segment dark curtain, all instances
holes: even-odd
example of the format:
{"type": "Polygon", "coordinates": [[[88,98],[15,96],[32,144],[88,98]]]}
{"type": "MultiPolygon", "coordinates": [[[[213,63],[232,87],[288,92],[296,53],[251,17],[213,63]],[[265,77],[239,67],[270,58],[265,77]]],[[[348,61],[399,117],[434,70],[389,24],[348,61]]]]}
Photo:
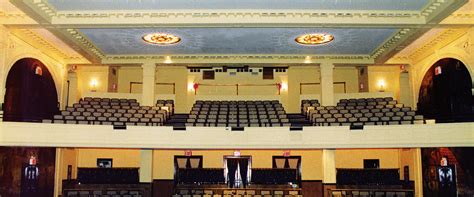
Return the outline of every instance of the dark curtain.
{"type": "Polygon", "coordinates": [[[245,159],[239,159],[240,169],[240,174],[242,178],[242,183],[244,188],[246,188],[248,181],[247,173],[248,171],[248,159],[244,158],[245,159]]]}
{"type": "Polygon", "coordinates": [[[234,159],[227,159],[227,164],[228,172],[227,177],[228,175],[228,183],[230,188],[232,188],[234,187],[235,179],[235,175],[237,168],[238,164],[238,160],[234,159]]]}

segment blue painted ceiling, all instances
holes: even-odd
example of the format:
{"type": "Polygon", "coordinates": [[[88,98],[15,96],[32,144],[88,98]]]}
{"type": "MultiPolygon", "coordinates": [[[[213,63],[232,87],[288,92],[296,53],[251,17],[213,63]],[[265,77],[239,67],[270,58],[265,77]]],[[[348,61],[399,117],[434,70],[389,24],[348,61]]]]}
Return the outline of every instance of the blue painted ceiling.
{"type": "Polygon", "coordinates": [[[402,10],[419,11],[428,4],[429,0],[48,0],[49,4],[59,11],[78,10],[157,10],[180,9],[294,9],[317,10],[402,10]]]}
{"type": "Polygon", "coordinates": [[[340,54],[349,55],[367,55],[371,53],[381,45],[394,34],[398,30],[389,28],[383,29],[329,28],[172,28],[142,29],[79,29],[85,36],[107,55],[141,55],[145,54],[150,55],[197,54],[299,54],[332,55],[340,54]],[[326,44],[314,46],[306,46],[295,43],[294,39],[298,36],[306,33],[328,33],[334,35],[335,39],[331,42],[326,44]],[[182,38],[181,42],[174,45],[160,46],[146,43],[142,40],[142,36],[146,34],[155,32],[168,33],[176,35],[182,38]]]}

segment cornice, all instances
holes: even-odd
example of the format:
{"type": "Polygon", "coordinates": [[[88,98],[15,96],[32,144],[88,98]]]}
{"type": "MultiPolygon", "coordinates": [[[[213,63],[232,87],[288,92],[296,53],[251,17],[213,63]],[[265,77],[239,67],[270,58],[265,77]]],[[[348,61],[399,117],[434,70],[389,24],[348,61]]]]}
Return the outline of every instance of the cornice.
{"type": "Polygon", "coordinates": [[[66,29],[65,31],[67,35],[71,38],[79,45],[85,50],[99,59],[103,59],[105,57],[104,53],[89,40],[88,41],[87,37],[78,31],[74,29],[66,29]]]}
{"type": "Polygon", "coordinates": [[[329,62],[343,64],[352,63],[369,64],[373,63],[373,59],[366,55],[288,55],[274,54],[252,55],[244,55],[208,54],[203,54],[201,55],[173,55],[169,56],[165,55],[110,55],[102,59],[102,64],[125,64],[151,62],[167,64],[172,63],[200,63],[198,62],[209,63],[243,62],[252,63],[290,63],[311,64],[325,62],[329,62]]]}
{"type": "Polygon", "coordinates": [[[435,37],[418,48],[408,56],[413,62],[417,62],[422,59],[428,56],[437,50],[438,50],[446,46],[455,40],[467,33],[469,29],[467,28],[459,28],[455,29],[447,29],[435,37]]]}
{"type": "Polygon", "coordinates": [[[378,48],[371,54],[371,57],[375,59],[378,58],[384,54],[388,53],[390,51],[396,47],[400,45],[401,42],[411,35],[411,33],[409,32],[413,31],[413,29],[405,28],[403,29],[402,29],[397,32],[386,41],[378,48]]]}
{"type": "Polygon", "coordinates": [[[50,56],[58,57],[66,62],[73,61],[77,62],[78,61],[83,61],[83,57],[78,55],[73,55],[65,53],[64,51],[58,48],[53,44],[52,44],[33,31],[29,29],[14,29],[10,31],[18,37],[28,43],[35,47],[35,48],[42,49],[43,52],[48,53],[49,53],[49,57],[50,56]]]}
{"type": "Polygon", "coordinates": [[[351,10],[313,10],[309,11],[305,10],[212,10],[208,11],[202,10],[162,10],[158,11],[154,10],[135,10],[119,11],[115,10],[79,11],[58,11],[45,0],[20,0],[25,4],[42,16],[53,25],[78,25],[121,24],[126,25],[135,24],[144,26],[154,24],[189,23],[189,19],[193,19],[193,23],[219,23],[224,19],[231,20],[225,22],[233,23],[233,19],[241,19],[234,22],[236,23],[241,22],[243,23],[250,22],[254,19],[258,22],[272,23],[272,20],[276,23],[283,21],[290,23],[311,23],[332,24],[343,23],[354,24],[426,24],[427,18],[431,18],[438,14],[441,9],[453,4],[453,0],[439,1],[432,1],[420,11],[405,11],[375,10],[371,11],[351,10]],[[143,25],[143,19],[167,19],[165,20],[152,20],[143,25]],[[250,20],[242,22],[243,18],[250,19],[250,20]]]}

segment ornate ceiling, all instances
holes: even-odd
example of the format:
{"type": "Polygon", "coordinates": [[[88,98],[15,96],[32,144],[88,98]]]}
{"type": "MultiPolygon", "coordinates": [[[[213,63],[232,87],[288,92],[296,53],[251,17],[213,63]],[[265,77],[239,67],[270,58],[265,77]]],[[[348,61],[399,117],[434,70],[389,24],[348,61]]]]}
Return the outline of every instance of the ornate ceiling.
{"type": "Polygon", "coordinates": [[[325,0],[159,0],[9,0],[35,22],[18,20],[17,25],[9,24],[15,28],[24,28],[29,26],[45,28],[73,49],[94,63],[118,64],[123,63],[138,63],[150,60],[159,61],[172,59],[179,63],[206,62],[224,62],[228,61],[280,63],[302,63],[311,58],[313,64],[327,60],[337,63],[370,64],[375,62],[383,63],[404,48],[467,2],[466,0],[325,0]],[[183,39],[179,44],[168,46],[159,46],[147,44],[141,39],[144,33],[161,32],[176,34],[183,39]],[[294,38],[304,33],[330,33],[336,37],[333,42],[317,46],[305,46],[294,43],[294,38]]]}
{"type": "Polygon", "coordinates": [[[83,34],[103,52],[108,55],[138,55],[142,54],[153,55],[194,54],[253,54],[257,55],[268,54],[296,54],[309,55],[313,54],[330,55],[336,55],[340,54],[349,55],[368,55],[371,53],[386,40],[395,33],[396,29],[360,29],[344,28],[340,29],[316,28],[173,28],[117,29],[78,29],[83,34]],[[295,38],[300,35],[315,32],[327,33],[336,37],[333,41],[322,45],[308,46],[295,43],[295,38]],[[154,32],[161,32],[173,34],[181,38],[181,42],[171,45],[158,46],[144,42],[141,36],[154,32]]]}

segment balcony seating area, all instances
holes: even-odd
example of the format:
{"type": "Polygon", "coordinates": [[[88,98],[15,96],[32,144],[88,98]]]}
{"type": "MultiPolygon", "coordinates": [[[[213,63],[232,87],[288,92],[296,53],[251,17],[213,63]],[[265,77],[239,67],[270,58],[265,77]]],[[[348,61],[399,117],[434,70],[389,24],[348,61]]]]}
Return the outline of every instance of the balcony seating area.
{"type": "Polygon", "coordinates": [[[268,127],[291,126],[286,113],[282,105],[279,101],[274,100],[270,101],[197,101],[193,106],[185,126],[225,127],[268,127]]]}
{"type": "Polygon", "coordinates": [[[174,110],[174,102],[171,100],[158,100],[155,106],[142,106],[134,99],[101,98],[97,98],[85,97],[71,107],[66,107],[66,110],[60,111],[60,114],[54,115],[53,120],[43,120],[44,123],[75,124],[113,125],[128,125],[151,126],[161,126],[172,114],[174,110]]]}
{"type": "Polygon", "coordinates": [[[306,113],[307,118],[312,121],[314,126],[339,126],[362,125],[388,125],[411,124],[425,124],[424,117],[421,115],[417,115],[410,107],[406,107],[390,97],[384,98],[374,98],[352,99],[344,99],[340,100],[337,106],[318,106],[318,102],[312,100],[311,107],[306,100],[306,103],[302,103],[302,106],[306,113]]]}

